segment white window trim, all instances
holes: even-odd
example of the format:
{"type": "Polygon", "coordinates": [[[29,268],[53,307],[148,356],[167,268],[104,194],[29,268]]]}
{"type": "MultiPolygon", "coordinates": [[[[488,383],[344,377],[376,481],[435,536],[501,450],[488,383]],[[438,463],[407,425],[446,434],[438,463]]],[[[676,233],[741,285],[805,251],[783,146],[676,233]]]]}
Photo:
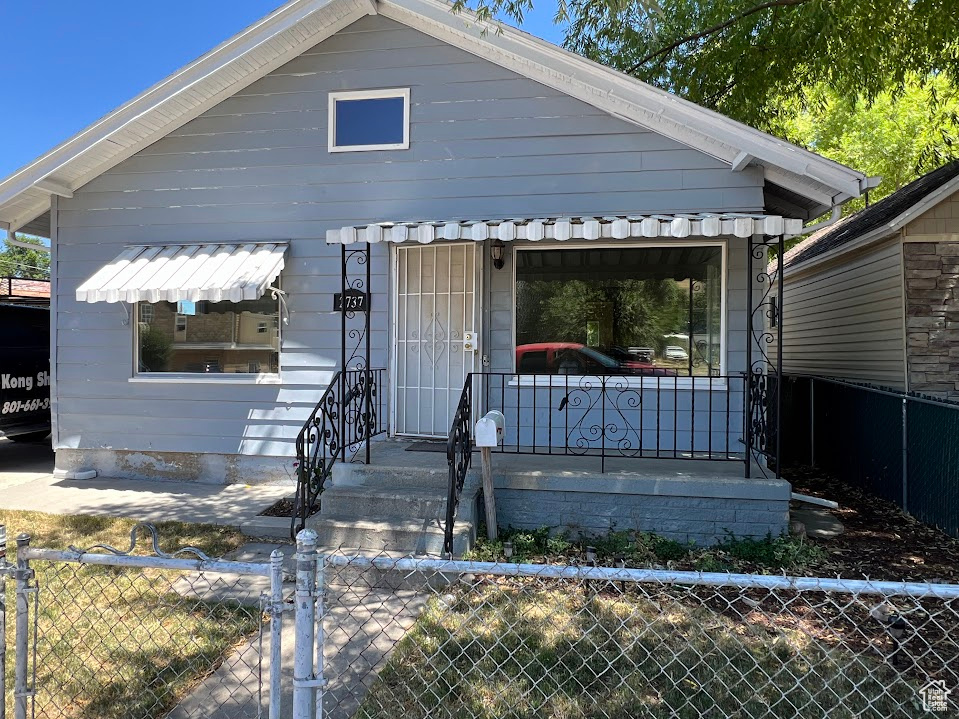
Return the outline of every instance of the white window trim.
{"type": "MultiPolygon", "coordinates": [[[[696,237],[693,241],[656,242],[623,240],[615,243],[545,243],[541,242],[525,244],[513,242],[514,256],[512,263],[512,344],[511,349],[513,372],[517,372],[516,363],[517,301],[516,292],[518,263],[515,256],[518,252],[557,249],[578,249],[625,248],[636,249],[680,246],[721,247],[720,330],[720,358],[719,377],[713,377],[712,386],[706,381],[707,375],[697,376],[693,379],[688,376],[621,376],[626,380],[628,388],[665,388],[671,391],[674,384],[669,380],[675,380],[675,389],[682,390],[699,389],[700,384],[706,389],[725,391],[728,386],[726,379],[728,343],[727,329],[728,289],[728,244],[726,240],[701,240],[696,237]]],[[[566,387],[565,375],[516,375],[509,381],[509,386],[552,387],[566,387]]],[[[599,375],[567,375],[572,378],[600,381],[599,375]]],[[[611,375],[618,383],[620,375],[611,375]]]]}
{"type": "Polygon", "coordinates": [[[328,96],[328,151],[332,153],[337,152],[357,152],[383,150],[404,150],[409,148],[410,124],[410,88],[395,88],[391,89],[330,92],[328,96]],[[338,100],[384,99],[401,97],[404,101],[403,128],[403,139],[402,143],[386,144],[357,145],[335,146],[335,130],[336,118],[335,105],[338,100]]]}
{"type": "MultiPolygon", "coordinates": [[[[131,365],[132,375],[126,379],[131,383],[164,383],[187,384],[282,384],[282,322],[277,322],[278,348],[278,373],[192,373],[170,372],[140,372],[138,368],[139,340],[139,322],[133,322],[133,337],[131,365]]],[[[139,316],[139,303],[133,303],[134,316],[139,316]]],[[[278,311],[283,312],[278,299],[278,311]]]]}

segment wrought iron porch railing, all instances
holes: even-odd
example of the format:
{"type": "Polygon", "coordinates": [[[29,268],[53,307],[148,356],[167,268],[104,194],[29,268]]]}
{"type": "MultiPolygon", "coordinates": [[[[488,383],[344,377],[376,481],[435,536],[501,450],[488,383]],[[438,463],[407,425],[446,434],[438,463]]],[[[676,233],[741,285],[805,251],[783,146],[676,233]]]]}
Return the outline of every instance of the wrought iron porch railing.
{"type": "Polygon", "coordinates": [[[592,456],[599,459],[601,471],[606,471],[606,459],[617,458],[701,459],[745,462],[744,426],[747,378],[743,375],[707,376],[542,375],[509,373],[486,373],[473,375],[474,393],[483,411],[498,410],[504,414],[506,429],[502,444],[493,451],[501,453],[592,456]]]}
{"type": "Polygon", "coordinates": [[[291,519],[291,532],[293,536],[304,527],[337,461],[370,461],[370,439],[386,431],[383,415],[383,400],[380,388],[384,387],[385,369],[355,369],[337,372],[298,435],[296,441],[297,471],[297,487],[295,503],[291,519]]]}
{"type": "Polygon", "coordinates": [[[678,376],[568,375],[509,373],[471,373],[464,386],[448,438],[449,490],[446,530],[446,552],[450,551],[459,496],[471,465],[471,415],[498,409],[505,417],[505,432],[502,443],[492,451],[502,454],[585,456],[596,458],[603,473],[609,460],[649,458],[741,462],[747,465],[766,453],[774,427],[770,417],[769,378],[743,374],[678,376]]]}
{"type": "Polygon", "coordinates": [[[448,493],[444,540],[444,550],[448,557],[452,557],[454,524],[460,496],[471,464],[472,452],[472,424],[471,419],[473,406],[472,391],[472,373],[466,380],[454,416],[447,444],[447,454],[449,473],[448,493]]]}

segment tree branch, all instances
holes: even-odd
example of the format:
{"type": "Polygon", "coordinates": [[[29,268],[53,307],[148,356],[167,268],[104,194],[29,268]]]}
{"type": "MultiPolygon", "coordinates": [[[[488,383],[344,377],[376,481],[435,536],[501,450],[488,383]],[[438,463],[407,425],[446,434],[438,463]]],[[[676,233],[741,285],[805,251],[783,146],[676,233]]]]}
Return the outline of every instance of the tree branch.
{"type": "Polygon", "coordinates": [[[753,7],[723,22],[698,32],[688,35],[673,42],[666,46],[648,54],[630,68],[627,73],[631,74],[648,62],[662,55],[666,55],[684,44],[698,40],[721,31],[752,15],[771,8],[802,5],[810,0],[770,0],[753,7]]]}

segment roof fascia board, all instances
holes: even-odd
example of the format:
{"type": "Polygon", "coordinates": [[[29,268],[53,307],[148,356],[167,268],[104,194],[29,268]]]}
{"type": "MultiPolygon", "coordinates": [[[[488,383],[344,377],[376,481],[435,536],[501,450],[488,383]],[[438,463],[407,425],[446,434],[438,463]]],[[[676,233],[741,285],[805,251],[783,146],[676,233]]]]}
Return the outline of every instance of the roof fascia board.
{"type": "Polygon", "coordinates": [[[959,189],[959,175],[929,193],[890,222],[882,224],[853,241],[816,256],[804,262],[789,265],[784,270],[784,275],[815,268],[824,263],[870,244],[883,240],[900,232],[906,224],[933,207],[959,189]]]}
{"type": "MultiPolygon", "coordinates": [[[[50,152],[15,173],[0,184],[0,206],[36,181],[54,173],[77,154],[101,142],[109,141],[109,136],[208,77],[217,70],[239,59],[279,34],[297,25],[313,14],[336,4],[352,4],[347,0],[294,0],[170,76],[166,78],[85,129],[50,152]]],[[[267,73],[258,71],[229,88],[230,95],[260,77],[267,73]]],[[[303,43],[313,45],[326,37],[311,37],[303,43]]],[[[367,11],[358,11],[351,22],[369,12],[366,4],[367,11]]],[[[284,61],[295,55],[291,52],[283,55],[284,61]]],[[[169,131],[164,125],[165,133],[169,131]]]]}
{"type": "Polygon", "coordinates": [[[379,13],[448,42],[458,40],[461,48],[603,109],[631,122],[659,132],[732,164],[738,154],[744,152],[795,174],[811,178],[850,196],[859,196],[865,178],[863,174],[646,84],[636,82],[618,72],[510,27],[476,20],[474,15],[464,12],[452,16],[448,5],[432,0],[381,0],[379,13]]]}

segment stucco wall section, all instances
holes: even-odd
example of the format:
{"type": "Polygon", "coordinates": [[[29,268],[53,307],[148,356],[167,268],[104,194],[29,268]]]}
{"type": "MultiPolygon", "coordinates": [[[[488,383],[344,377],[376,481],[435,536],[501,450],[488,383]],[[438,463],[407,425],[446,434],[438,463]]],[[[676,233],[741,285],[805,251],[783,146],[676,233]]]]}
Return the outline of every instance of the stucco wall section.
{"type": "MultiPolygon", "coordinates": [[[[904,246],[904,263],[906,294],[908,365],[910,390],[942,397],[959,398],[959,270],[959,242],[906,242],[904,246]]],[[[959,232],[959,213],[956,218],[937,222],[954,222],[959,232]]],[[[959,202],[948,203],[959,209],[959,202]]]]}

